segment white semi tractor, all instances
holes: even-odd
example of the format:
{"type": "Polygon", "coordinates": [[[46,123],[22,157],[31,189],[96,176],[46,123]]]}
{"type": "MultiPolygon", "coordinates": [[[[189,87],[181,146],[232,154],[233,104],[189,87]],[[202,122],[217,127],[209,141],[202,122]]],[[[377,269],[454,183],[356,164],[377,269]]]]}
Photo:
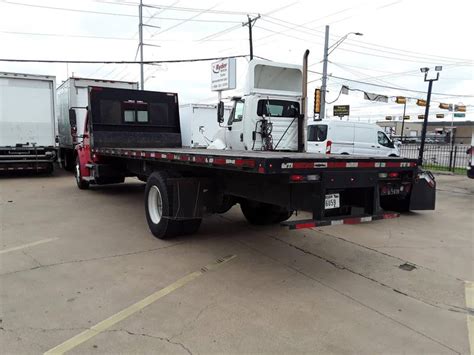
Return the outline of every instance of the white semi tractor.
{"type": "Polygon", "coordinates": [[[56,134],[55,125],[55,77],[53,76],[0,72],[0,172],[24,171],[43,172],[49,173],[53,171],[53,164],[56,158],[55,138],[56,134]]]}
{"type": "Polygon", "coordinates": [[[73,170],[75,163],[75,146],[79,143],[82,136],[87,111],[88,99],[88,90],[90,86],[109,88],[138,89],[138,82],[116,81],[85,78],[70,77],[57,88],[58,110],[59,157],[62,165],[66,170],[73,170]]]}

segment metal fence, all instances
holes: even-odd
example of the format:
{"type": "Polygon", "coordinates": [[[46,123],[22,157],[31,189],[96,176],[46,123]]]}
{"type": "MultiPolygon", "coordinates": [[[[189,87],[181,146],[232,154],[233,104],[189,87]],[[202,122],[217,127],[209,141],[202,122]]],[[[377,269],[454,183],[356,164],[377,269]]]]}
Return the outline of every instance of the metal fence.
{"type": "MultiPolygon", "coordinates": [[[[447,171],[458,173],[465,173],[468,162],[468,156],[466,152],[470,145],[462,144],[457,144],[453,145],[449,144],[425,144],[425,147],[423,157],[423,166],[428,169],[447,171]]],[[[419,143],[405,143],[400,147],[401,155],[402,157],[418,159],[420,145],[419,143]]]]}

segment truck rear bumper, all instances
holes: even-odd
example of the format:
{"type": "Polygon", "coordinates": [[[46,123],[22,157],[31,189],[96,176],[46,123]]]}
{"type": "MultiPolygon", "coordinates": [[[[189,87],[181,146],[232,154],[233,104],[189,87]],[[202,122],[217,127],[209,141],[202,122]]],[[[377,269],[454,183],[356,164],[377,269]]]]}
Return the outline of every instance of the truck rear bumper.
{"type": "Polygon", "coordinates": [[[344,218],[339,218],[320,220],[312,220],[312,219],[292,221],[287,221],[280,224],[283,226],[287,226],[290,230],[297,229],[302,229],[334,225],[349,224],[357,224],[374,221],[375,220],[387,219],[391,219],[399,217],[398,213],[387,212],[371,216],[350,217],[344,218]]]}

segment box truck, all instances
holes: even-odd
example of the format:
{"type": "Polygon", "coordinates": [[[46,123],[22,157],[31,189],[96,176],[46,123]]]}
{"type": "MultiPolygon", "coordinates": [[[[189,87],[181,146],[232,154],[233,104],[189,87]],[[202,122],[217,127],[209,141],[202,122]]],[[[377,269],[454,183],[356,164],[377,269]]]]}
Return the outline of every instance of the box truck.
{"type": "MultiPolygon", "coordinates": [[[[217,121],[217,105],[207,104],[195,104],[192,103],[179,106],[180,116],[181,137],[183,147],[202,148],[206,148],[211,143],[219,129],[219,125],[217,121]]],[[[232,109],[229,105],[224,108],[224,116],[227,120],[232,109]]]]}
{"type": "Polygon", "coordinates": [[[58,111],[59,157],[62,166],[67,170],[73,170],[75,159],[74,147],[79,143],[82,138],[85,118],[87,110],[88,98],[88,87],[92,86],[97,87],[132,89],[138,89],[138,82],[114,81],[97,79],[70,77],[57,88],[58,111]]]}
{"type": "Polygon", "coordinates": [[[50,76],[0,72],[0,172],[11,171],[21,171],[52,172],[56,155],[55,138],[56,134],[55,125],[55,76],[50,76]]]}

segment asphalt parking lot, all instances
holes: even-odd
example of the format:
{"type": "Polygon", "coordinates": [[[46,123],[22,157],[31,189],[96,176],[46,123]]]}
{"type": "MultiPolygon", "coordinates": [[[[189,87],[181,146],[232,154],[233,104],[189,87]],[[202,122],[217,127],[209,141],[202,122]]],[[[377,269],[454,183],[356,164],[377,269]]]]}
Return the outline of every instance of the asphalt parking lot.
{"type": "Polygon", "coordinates": [[[470,352],[468,322],[472,322],[473,282],[473,205],[474,181],[462,176],[438,176],[437,211],[404,214],[400,218],[359,225],[347,225],[292,231],[279,226],[255,227],[247,225],[237,206],[225,214],[206,217],[198,234],[166,241],[154,239],[146,225],[143,203],[144,184],[131,178],[125,184],[96,188],[86,191],[78,190],[72,175],[57,171],[52,177],[0,177],[1,236],[0,255],[0,348],[2,353],[43,353],[48,351],[78,353],[170,353],[197,354],[220,353],[387,353],[430,354],[470,352]]]}

